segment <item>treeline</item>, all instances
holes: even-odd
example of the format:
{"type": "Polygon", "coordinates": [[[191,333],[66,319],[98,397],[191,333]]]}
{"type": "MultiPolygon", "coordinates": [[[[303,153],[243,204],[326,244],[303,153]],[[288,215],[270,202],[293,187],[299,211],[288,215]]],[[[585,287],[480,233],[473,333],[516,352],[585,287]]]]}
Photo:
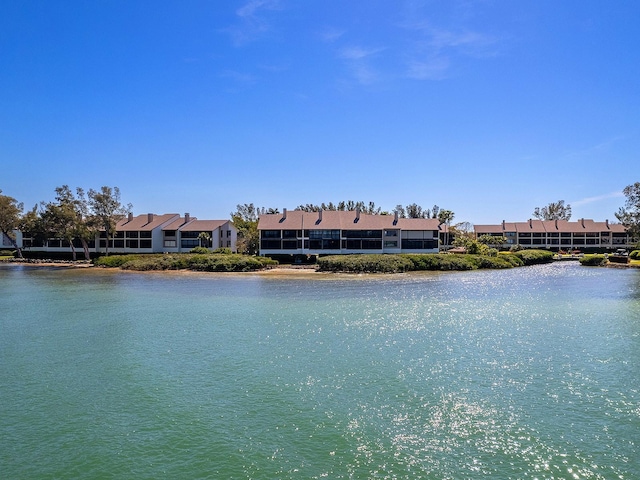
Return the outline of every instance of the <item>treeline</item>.
{"type": "MultiPolygon", "coordinates": [[[[81,244],[85,259],[89,260],[89,243],[103,230],[109,240],[113,237],[117,222],[126,216],[133,209],[131,204],[125,205],[121,203],[120,191],[118,187],[103,186],[98,190],[91,189],[87,191],[78,187],[74,191],[67,185],[55,188],[55,200],[48,202],[41,202],[24,214],[24,204],[11,197],[0,194],[0,231],[11,240],[19,258],[22,258],[22,252],[13,236],[13,230],[20,230],[36,241],[44,241],[49,238],[59,238],[69,243],[74,261],[77,257],[75,240],[81,244]]],[[[107,241],[107,256],[109,242],[107,241]]]]}

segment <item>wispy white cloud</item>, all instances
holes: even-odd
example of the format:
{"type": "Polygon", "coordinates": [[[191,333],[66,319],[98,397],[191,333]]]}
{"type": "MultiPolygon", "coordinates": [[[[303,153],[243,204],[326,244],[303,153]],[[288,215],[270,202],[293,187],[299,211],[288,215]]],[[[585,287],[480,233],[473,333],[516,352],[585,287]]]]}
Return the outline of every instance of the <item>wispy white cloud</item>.
{"type": "Polygon", "coordinates": [[[341,49],[337,54],[345,63],[353,78],[358,84],[365,85],[370,85],[377,82],[381,77],[379,71],[373,67],[371,60],[377,55],[385,49],[383,48],[366,48],[359,46],[350,46],[341,49]]]}
{"type": "Polygon", "coordinates": [[[626,137],[622,135],[618,135],[594,145],[567,153],[563,156],[566,158],[571,158],[587,156],[595,154],[600,154],[606,151],[614,144],[621,140],[625,139],[626,137]]]}
{"type": "Polygon", "coordinates": [[[407,39],[406,56],[406,75],[411,78],[440,80],[446,77],[449,70],[461,57],[480,58],[494,57],[499,53],[500,41],[498,37],[466,28],[449,29],[435,26],[427,21],[413,21],[399,25],[406,31],[410,32],[414,35],[407,39]]]}
{"type": "Polygon", "coordinates": [[[325,42],[332,43],[336,41],[342,37],[346,32],[346,30],[333,28],[327,28],[319,34],[320,38],[325,42]]]}
{"type": "Polygon", "coordinates": [[[613,192],[601,195],[589,197],[570,202],[570,205],[573,207],[582,206],[588,204],[596,203],[614,198],[624,197],[622,191],[613,192]]]}
{"type": "Polygon", "coordinates": [[[410,78],[421,80],[440,80],[445,78],[450,65],[450,61],[448,58],[435,56],[435,57],[428,59],[412,59],[407,62],[407,70],[406,75],[410,78]]]}
{"type": "Polygon", "coordinates": [[[489,56],[495,54],[497,41],[495,37],[472,31],[463,31],[457,32],[441,29],[427,28],[425,32],[427,36],[429,45],[438,50],[453,49],[470,56],[489,56]]]}
{"type": "Polygon", "coordinates": [[[340,51],[339,56],[344,59],[351,60],[361,60],[375,55],[383,50],[382,48],[369,49],[358,46],[353,46],[344,48],[340,51]]]}
{"type": "Polygon", "coordinates": [[[233,42],[236,46],[240,46],[255,40],[270,30],[271,26],[264,14],[267,11],[279,10],[281,7],[280,0],[251,0],[235,11],[238,20],[237,24],[223,30],[231,36],[233,42]]]}

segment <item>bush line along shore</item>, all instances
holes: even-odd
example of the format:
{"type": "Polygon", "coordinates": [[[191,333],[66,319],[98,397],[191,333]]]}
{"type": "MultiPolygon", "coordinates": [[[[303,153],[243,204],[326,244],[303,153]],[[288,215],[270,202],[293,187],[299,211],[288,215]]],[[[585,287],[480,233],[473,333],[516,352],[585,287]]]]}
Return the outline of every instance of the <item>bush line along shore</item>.
{"type": "MultiPolygon", "coordinates": [[[[378,254],[336,255],[320,257],[315,265],[306,265],[305,271],[314,270],[319,272],[340,273],[398,273],[422,271],[464,271],[480,269],[503,269],[549,263],[554,260],[554,254],[550,251],[533,249],[513,252],[502,252],[496,256],[489,256],[473,254],[378,254]]],[[[22,262],[43,265],[90,266],[136,271],[170,271],[185,270],[201,272],[252,272],[276,268],[280,266],[279,262],[268,257],[259,257],[228,253],[196,252],[198,253],[158,254],[138,254],[105,256],[94,259],[91,263],[87,262],[56,261],[48,260],[23,260],[22,262]]],[[[587,266],[607,266],[608,262],[606,255],[594,254],[580,258],[580,264],[587,266]]],[[[631,259],[640,261],[640,249],[629,254],[631,259]]],[[[6,257],[5,261],[18,261],[6,257]]]]}

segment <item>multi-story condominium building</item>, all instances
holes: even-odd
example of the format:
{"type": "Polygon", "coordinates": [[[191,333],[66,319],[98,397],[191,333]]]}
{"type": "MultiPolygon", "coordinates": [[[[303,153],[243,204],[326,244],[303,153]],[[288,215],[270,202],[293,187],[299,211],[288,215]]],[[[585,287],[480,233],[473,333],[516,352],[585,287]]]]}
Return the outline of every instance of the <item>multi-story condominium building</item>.
{"type": "Polygon", "coordinates": [[[416,219],[400,218],[396,215],[370,215],[355,211],[321,211],[315,212],[289,211],[285,209],[282,214],[266,214],[259,217],[258,228],[260,236],[260,255],[316,255],[370,253],[438,253],[440,236],[445,237],[447,227],[436,219],[416,219]]]}
{"type": "Polygon", "coordinates": [[[577,221],[555,220],[545,221],[531,219],[525,222],[505,222],[495,225],[475,225],[474,230],[477,238],[483,235],[503,236],[508,240],[504,247],[518,245],[527,248],[538,248],[558,250],[578,249],[582,250],[613,249],[630,246],[631,240],[628,235],[626,227],[620,224],[612,224],[607,221],[598,222],[588,219],[581,219],[577,221]]]}
{"type": "MultiPolygon", "coordinates": [[[[198,245],[213,250],[220,248],[228,248],[236,252],[237,230],[230,220],[200,220],[187,214],[183,217],[178,214],[166,214],[158,215],[150,213],[136,216],[131,214],[118,222],[114,236],[108,239],[104,230],[88,243],[90,253],[102,253],[108,249],[110,253],[142,253],[187,252],[198,245]]],[[[41,241],[29,237],[21,238],[21,247],[26,251],[54,253],[66,253],[70,251],[70,243],[66,240],[52,238],[41,241]]],[[[78,249],[82,249],[81,243],[76,240],[73,245],[78,249]]]]}

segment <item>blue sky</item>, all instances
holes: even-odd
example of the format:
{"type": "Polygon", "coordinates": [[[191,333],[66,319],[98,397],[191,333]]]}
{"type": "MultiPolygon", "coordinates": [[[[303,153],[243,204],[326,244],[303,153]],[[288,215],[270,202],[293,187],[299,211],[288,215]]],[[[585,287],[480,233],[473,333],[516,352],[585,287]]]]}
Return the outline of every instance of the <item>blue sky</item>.
{"type": "Polygon", "coordinates": [[[373,201],[385,210],[415,202],[427,208],[435,204],[455,212],[454,222],[488,223],[527,220],[535,208],[561,199],[573,205],[573,218],[612,219],[624,201],[621,190],[639,180],[640,120],[640,2],[574,0],[468,1],[339,0],[147,1],[4,1],[0,4],[0,189],[29,206],[52,199],[56,185],[89,188],[119,186],[124,203],[132,202],[135,213],[188,212],[200,218],[227,218],[239,202],[290,210],[300,204],[347,200],[373,201]]]}

